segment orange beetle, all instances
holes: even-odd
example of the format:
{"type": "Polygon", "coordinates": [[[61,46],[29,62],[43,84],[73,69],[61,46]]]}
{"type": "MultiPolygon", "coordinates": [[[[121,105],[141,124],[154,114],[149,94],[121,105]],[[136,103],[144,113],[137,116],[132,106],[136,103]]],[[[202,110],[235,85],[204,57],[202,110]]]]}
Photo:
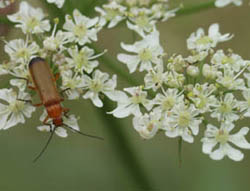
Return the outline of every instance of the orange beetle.
{"type": "Polygon", "coordinates": [[[29,64],[29,70],[35,87],[31,87],[29,88],[34,89],[38,92],[41,102],[43,103],[35,104],[31,104],[35,106],[40,106],[44,105],[47,111],[48,115],[45,119],[44,118],[43,124],[50,126],[51,135],[50,136],[45,146],[39,154],[34,160],[34,162],[37,161],[46,149],[52,138],[55,131],[57,127],[62,126],[66,127],[82,135],[92,137],[92,138],[103,139],[100,137],[86,134],[79,131],[63,123],[63,121],[62,117],[66,115],[66,114],[69,110],[68,108],[64,108],[60,105],[63,100],[59,94],[56,87],[56,80],[52,74],[52,73],[49,66],[45,60],[39,57],[36,57],[31,60],[29,64]],[[53,129],[51,124],[47,122],[49,118],[51,118],[55,127],[54,129],[53,129]]]}

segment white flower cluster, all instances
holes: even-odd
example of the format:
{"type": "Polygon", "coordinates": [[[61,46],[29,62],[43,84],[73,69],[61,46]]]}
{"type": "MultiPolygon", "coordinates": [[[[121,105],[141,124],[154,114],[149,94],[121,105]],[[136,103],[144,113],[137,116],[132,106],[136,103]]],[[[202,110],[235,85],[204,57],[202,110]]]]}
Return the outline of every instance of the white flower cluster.
{"type": "Polygon", "coordinates": [[[96,11],[101,14],[102,21],[102,25],[108,24],[107,25],[108,28],[111,28],[115,26],[120,22],[125,20],[128,28],[135,31],[142,36],[144,36],[153,31],[157,21],[165,21],[172,17],[174,17],[176,12],[178,8],[170,10],[167,1],[169,0],[111,0],[108,4],[103,5],[102,8],[96,6],[96,11]]]}
{"type": "MultiPolygon", "coordinates": [[[[99,17],[89,18],[76,9],[70,15],[66,15],[62,29],[58,29],[59,19],[54,19],[54,27],[40,8],[35,8],[23,0],[20,4],[20,8],[17,13],[7,16],[9,20],[15,23],[15,28],[20,28],[25,35],[26,39],[15,39],[5,43],[4,51],[9,55],[9,60],[3,62],[0,66],[0,75],[8,74],[12,76],[10,83],[12,88],[0,90],[0,129],[7,129],[19,123],[25,123],[25,118],[30,118],[36,108],[32,105],[21,100],[31,100],[33,93],[29,88],[32,84],[32,80],[28,66],[31,59],[37,57],[42,57],[47,61],[54,75],[60,74],[60,80],[56,83],[59,90],[67,90],[65,94],[69,100],[82,98],[91,100],[96,107],[103,107],[102,97],[104,96],[117,103],[117,107],[109,113],[118,118],[124,118],[132,115],[134,128],[143,139],[152,139],[158,132],[162,132],[168,137],[173,138],[177,137],[189,143],[193,143],[196,135],[204,128],[204,136],[201,140],[203,145],[201,150],[215,160],[219,160],[227,156],[232,160],[239,161],[243,159],[243,153],[231,145],[250,150],[250,145],[245,137],[249,130],[248,126],[240,128],[235,123],[241,119],[250,117],[250,61],[245,60],[231,50],[216,50],[217,45],[222,42],[228,41],[234,36],[229,34],[221,34],[217,23],[211,25],[207,33],[201,28],[191,34],[187,41],[187,47],[190,53],[187,57],[175,54],[167,58],[166,53],[160,43],[160,34],[156,26],[157,21],[165,21],[174,16],[179,8],[170,9],[167,0],[112,0],[95,10],[101,15],[99,17]],[[107,52],[97,54],[90,44],[98,40],[98,34],[104,27],[112,28],[122,21],[125,21],[128,28],[138,34],[141,39],[131,44],[121,43],[121,47],[127,52],[117,54],[117,59],[128,67],[129,74],[140,72],[145,73],[144,84],[126,88],[122,91],[116,90],[117,82],[117,75],[111,77],[98,69],[99,63],[98,58],[107,52]],[[239,128],[238,133],[233,132],[239,128]]],[[[63,116],[64,123],[78,131],[77,118],[73,115],[63,116]]],[[[216,6],[221,7],[231,3],[241,6],[242,0],[216,0],[216,6]]],[[[61,137],[67,137],[67,131],[62,127],[58,127],[54,132],[61,137]]],[[[55,3],[60,9],[63,5],[65,0],[47,0],[48,3],[55,3]]],[[[38,126],[39,131],[50,131],[49,126],[38,126]]],[[[45,110],[40,118],[43,122],[47,114],[45,110]]]]}
{"type": "Polygon", "coordinates": [[[241,6],[243,1],[244,0],[216,0],[215,2],[215,6],[220,8],[223,7],[224,7],[232,3],[237,6],[241,6]]]}
{"type": "MultiPolygon", "coordinates": [[[[66,15],[62,31],[57,29],[58,19],[55,19],[55,24],[52,30],[50,22],[45,16],[42,9],[33,7],[25,1],[20,3],[20,8],[17,13],[8,16],[9,21],[16,23],[15,27],[20,28],[26,36],[26,40],[20,39],[15,39],[5,43],[4,50],[9,56],[9,60],[5,61],[0,67],[0,75],[8,74],[12,76],[10,83],[13,87],[9,89],[0,89],[0,99],[6,103],[0,104],[1,110],[0,114],[1,122],[0,129],[7,129],[19,123],[25,123],[25,117],[30,118],[32,113],[35,111],[35,107],[21,100],[31,100],[33,94],[29,87],[32,86],[32,80],[28,66],[31,59],[37,57],[42,57],[48,62],[54,75],[59,73],[61,80],[56,83],[58,87],[58,91],[68,89],[65,93],[68,99],[72,100],[81,98],[86,99],[90,99],[96,107],[102,107],[103,103],[100,97],[106,96],[112,100],[116,100],[120,93],[120,91],[115,90],[117,77],[114,74],[112,77],[96,68],[99,66],[98,57],[102,56],[105,52],[98,54],[91,48],[91,43],[97,40],[97,34],[101,28],[100,24],[101,20],[99,17],[91,18],[86,17],[76,9],[73,11],[73,15],[66,15]],[[46,35],[49,31],[50,35],[46,35]]],[[[80,130],[77,124],[77,118],[73,115],[63,117],[63,122],[76,130],[80,130]]],[[[66,137],[67,133],[65,129],[58,127],[55,132],[58,136],[66,137]]],[[[42,131],[49,131],[49,126],[41,126],[37,128],[42,131]]],[[[47,114],[45,112],[39,120],[43,121],[47,114]]],[[[60,1],[52,1],[56,3],[64,2],[60,1]]]]}
{"type": "Polygon", "coordinates": [[[250,116],[250,74],[246,71],[250,70],[250,62],[243,59],[232,51],[215,50],[218,43],[230,40],[234,35],[220,33],[218,24],[212,24],[209,28],[207,35],[201,27],[187,39],[187,47],[190,52],[189,56],[185,57],[176,54],[166,60],[164,56],[166,54],[160,44],[159,39],[159,32],[155,29],[150,33],[142,37],[142,40],[138,41],[131,45],[121,43],[121,47],[129,54],[120,53],[117,57],[119,61],[127,65],[130,73],[145,71],[144,85],[124,89],[129,95],[124,93],[117,102],[117,108],[111,112],[116,117],[121,118],[133,115],[133,125],[136,131],[145,139],[153,138],[159,131],[163,131],[168,138],[180,137],[185,141],[189,143],[194,143],[194,136],[198,135],[201,127],[206,126],[205,134],[201,141],[203,144],[203,152],[215,160],[219,160],[226,156],[233,160],[238,161],[243,160],[243,154],[238,150],[232,147],[231,143],[243,149],[250,149],[250,145],[245,138],[249,130],[248,126],[241,128],[238,133],[233,134],[229,133],[235,128],[236,121],[250,116]],[[215,124],[208,123],[212,117],[215,124]],[[236,96],[241,94],[242,98],[236,96]]]}

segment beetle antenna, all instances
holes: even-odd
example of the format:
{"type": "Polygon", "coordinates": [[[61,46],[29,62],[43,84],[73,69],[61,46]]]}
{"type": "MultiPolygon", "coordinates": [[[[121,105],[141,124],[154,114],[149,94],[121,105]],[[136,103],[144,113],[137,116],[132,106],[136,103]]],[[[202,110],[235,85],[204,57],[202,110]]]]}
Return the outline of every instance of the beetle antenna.
{"type": "Polygon", "coordinates": [[[81,134],[81,135],[93,138],[101,140],[105,140],[101,137],[100,137],[88,134],[82,133],[82,132],[71,127],[65,124],[62,125],[68,128],[77,133],[81,134]]]}
{"type": "Polygon", "coordinates": [[[56,129],[56,126],[52,131],[47,142],[41,151],[33,161],[34,164],[42,155],[46,150],[48,146],[52,139],[56,129]]]}

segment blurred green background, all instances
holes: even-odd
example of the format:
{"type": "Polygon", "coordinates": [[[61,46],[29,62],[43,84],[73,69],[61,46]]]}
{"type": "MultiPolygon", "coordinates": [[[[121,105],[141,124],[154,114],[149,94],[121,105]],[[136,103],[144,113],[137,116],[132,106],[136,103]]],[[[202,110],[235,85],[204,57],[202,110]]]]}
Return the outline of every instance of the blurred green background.
{"type": "MultiPolygon", "coordinates": [[[[201,152],[201,144],[200,139],[203,132],[196,138],[194,144],[184,143],[182,153],[183,161],[181,169],[178,163],[178,150],[177,139],[171,139],[166,137],[161,133],[151,140],[145,141],[141,139],[132,126],[131,118],[118,120],[104,113],[113,109],[114,105],[106,102],[103,109],[94,108],[90,100],[65,101],[65,106],[71,108],[71,113],[81,116],[79,123],[82,131],[104,137],[106,141],[99,141],[71,133],[68,138],[64,139],[55,136],[48,149],[39,161],[33,165],[32,160],[45,144],[48,134],[37,131],[35,127],[41,124],[39,117],[42,112],[42,108],[38,109],[32,117],[24,124],[13,127],[6,131],[0,131],[0,191],[78,191],[82,190],[91,191],[161,191],[165,190],[176,191],[234,191],[238,190],[246,191],[250,189],[249,175],[250,171],[250,151],[244,151],[245,157],[242,162],[234,162],[226,158],[221,161],[214,161],[201,152]]],[[[239,7],[231,6],[221,9],[212,8],[201,12],[177,17],[166,22],[157,24],[161,35],[161,43],[169,55],[176,52],[187,56],[186,47],[186,38],[199,27],[205,27],[206,31],[209,25],[216,22],[220,23],[222,33],[232,33],[236,36],[230,41],[218,46],[223,49],[231,48],[246,59],[250,59],[249,53],[250,41],[250,8],[246,1],[244,6],[239,7]]],[[[127,68],[116,60],[116,54],[123,51],[120,47],[120,42],[133,43],[133,33],[122,24],[114,29],[104,30],[98,34],[99,39],[96,45],[99,50],[108,49],[107,56],[116,62],[117,66],[127,72],[127,68]]],[[[100,1],[86,0],[82,1],[72,0],[67,0],[65,11],[70,10],[74,7],[78,7],[84,14],[94,14],[93,7],[95,3],[100,4],[107,1],[100,1]]],[[[55,6],[44,7],[43,1],[31,0],[32,5],[42,7],[51,16],[56,16],[57,12],[55,6]]],[[[189,7],[206,1],[204,0],[182,0],[174,3],[182,3],[189,7]]],[[[16,38],[18,30],[10,30],[6,38],[10,39],[16,38]]],[[[118,76],[120,88],[129,86],[125,80],[118,76]]],[[[113,70],[101,62],[101,68],[113,75],[113,70]]],[[[8,78],[1,76],[1,83],[0,88],[4,88],[8,78]]],[[[3,43],[0,41],[0,52],[1,58],[6,58],[3,53],[3,43]]],[[[245,125],[249,125],[249,121],[245,121],[245,125]]],[[[250,140],[250,134],[247,139],[250,140]]]]}

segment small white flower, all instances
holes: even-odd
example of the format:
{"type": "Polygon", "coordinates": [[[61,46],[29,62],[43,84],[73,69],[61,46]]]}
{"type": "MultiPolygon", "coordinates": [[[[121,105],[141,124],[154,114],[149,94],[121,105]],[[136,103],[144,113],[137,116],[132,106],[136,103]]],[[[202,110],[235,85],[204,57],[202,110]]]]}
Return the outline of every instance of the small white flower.
{"type": "Polygon", "coordinates": [[[176,16],[176,12],[180,9],[178,8],[174,8],[176,9],[169,10],[169,5],[167,3],[168,0],[164,1],[158,1],[161,3],[157,3],[153,4],[151,8],[153,17],[154,18],[158,20],[159,19],[164,22],[168,20],[168,19],[176,16]]]}
{"type": "MultiPolygon", "coordinates": [[[[227,67],[228,68],[224,68],[223,73],[219,75],[216,81],[220,84],[226,88],[230,90],[241,90],[245,89],[245,84],[243,79],[239,78],[238,78],[242,72],[241,71],[236,74],[235,73],[232,69],[227,67]]],[[[244,72],[244,69],[243,70],[244,72]]]]}
{"type": "Polygon", "coordinates": [[[155,31],[145,37],[143,40],[135,42],[133,45],[126,45],[128,44],[121,43],[121,47],[127,51],[130,52],[135,53],[135,55],[122,54],[118,54],[118,60],[126,64],[131,74],[132,73],[136,71],[138,65],[140,64],[140,68],[139,71],[144,71],[144,70],[148,71],[148,70],[152,69],[152,64],[160,64],[161,62],[161,58],[160,58],[163,54],[163,49],[160,45],[159,40],[159,32],[155,30],[155,31]]]}
{"type": "Polygon", "coordinates": [[[165,80],[166,76],[166,73],[164,73],[163,68],[163,63],[159,64],[154,67],[154,69],[148,71],[147,75],[146,73],[144,80],[145,82],[145,89],[151,89],[152,87],[153,91],[155,91],[160,88],[166,79],[165,80]]]}
{"type": "Polygon", "coordinates": [[[165,84],[170,87],[173,88],[179,88],[183,86],[185,80],[185,76],[182,74],[180,74],[174,71],[170,71],[172,72],[168,72],[166,76],[166,79],[165,84]]]}
{"type": "Polygon", "coordinates": [[[79,44],[79,45],[83,45],[92,41],[97,41],[97,34],[98,30],[95,27],[98,21],[98,18],[96,17],[92,19],[89,18],[83,15],[76,9],[73,11],[73,15],[74,21],[70,15],[66,15],[65,21],[66,20],[65,24],[63,25],[63,29],[64,29],[69,32],[68,35],[70,40],[75,42],[79,44]]]}
{"type": "Polygon", "coordinates": [[[71,100],[74,99],[78,99],[80,96],[81,91],[82,93],[82,89],[84,86],[84,79],[76,73],[73,76],[73,72],[70,70],[69,70],[61,73],[62,79],[62,84],[61,89],[64,90],[69,89],[64,93],[69,97],[67,98],[71,100]]]}
{"type": "Polygon", "coordinates": [[[185,141],[191,143],[193,143],[194,139],[192,135],[197,135],[199,131],[199,126],[202,121],[201,120],[198,116],[199,112],[193,105],[188,106],[181,102],[180,104],[176,105],[175,106],[172,111],[171,115],[167,118],[166,117],[165,132],[166,136],[171,137],[176,137],[180,136],[185,141]]]}
{"type": "Polygon", "coordinates": [[[175,55],[171,56],[168,60],[168,62],[167,66],[168,70],[177,72],[178,73],[184,73],[185,69],[186,68],[188,64],[184,58],[183,59],[182,55],[175,55]]]}
{"type": "Polygon", "coordinates": [[[97,67],[99,64],[97,60],[93,60],[96,58],[101,55],[94,55],[94,50],[87,47],[84,47],[79,50],[78,51],[78,46],[73,47],[75,48],[69,48],[68,51],[69,55],[73,58],[66,58],[66,60],[68,63],[69,67],[73,67],[75,72],[82,74],[86,71],[89,75],[93,70],[93,69],[97,67]]]}
{"type": "Polygon", "coordinates": [[[236,72],[239,72],[242,67],[245,66],[245,61],[239,55],[232,53],[230,53],[227,55],[224,54],[223,50],[218,50],[213,56],[211,60],[212,65],[213,64],[219,68],[223,68],[227,67],[236,72]]]}
{"type": "Polygon", "coordinates": [[[47,0],[48,3],[54,3],[58,8],[62,8],[64,4],[65,0],[47,0]]]}
{"type": "Polygon", "coordinates": [[[3,61],[0,65],[0,75],[4,75],[9,73],[9,71],[11,71],[14,67],[15,69],[15,63],[12,61],[3,61]]]}
{"type": "Polygon", "coordinates": [[[218,70],[216,66],[208,65],[209,64],[204,64],[202,69],[202,73],[205,78],[210,80],[214,80],[215,79],[220,75],[221,75],[223,74],[219,71],[218,70]]]}
{"type": "Polygon", "coordinates": [[[214,85],[206,83],[201,85],[200,84],[196,84],[192,91],[188,94],[189,98],[193,101],[196,107],[199,111],[201,113],[209,112],[211,111],[211,107],[215,107],[217,103],[217,100],[215,96],[211,94],[216,90],[216,89],[214,85]]]}
{"type": "Polygon", "coordinates": [[[224,7],[231,3],[235,4],[237,6],[241,6],[242,4],[242,0],[216,0],[215,5],[215,6],[220,8],[223,7],[224,7]]]}
{"type": "Polygon", "coordinates": [[[146,114],[142,116],[137,116],[133,118],[133,125],[135,129],[140,135],[141,137],[145,139],[149,139],[153,138],[153,137],[157,132],[160,127],[160,117],[161,117],[160,113],[156,113],[152,112],[150,114],[146,114]]]}
{"type": "Polygon", "coordinates": [[[212,24],[209,28],[208,35],[205,35],[205,33],[203,29],[201,28],[198,29],[196,33],[192,33],[188,39],[187,38],[187,43],[188,49],[192,50],[196,50],[198,52],[203,51],[207,51],[211,49],[211,48],[215,48],[218,43],[230,40],[233,36],[228,33],[223,35],[219,32],[219,24],[215,23],[216,24],[212,24]]]}
{"type": "Polygon", "coordinates": [[[131,97],[129,97],[124,93],[120,95],[119,99],[117,99],[118,106],[117,107],[117,108],[110,112],[109,113],[114,115],[115,117],[120,118],[124,118],[132,114],[135,116],[141,116],[142,114],[140,109],[140,105],[143,105],[148,111],[151,110],[152,106],[153,106],[151,102],[146,98],[147,96],[147,92],[143,91],[142,92],[142,87],[132,87],[123,89],[131,95],[131,97]]]}
{"type": "Polygon", "coordinates": [[[249,130],[249,128],[245,127],[241,128],[238,132],[234,134],[230,134],[230,131],[234,128],[234,124],[230,123],[222,123],[220,129],[210,124],[207,125],[207,128],[205,132],[205,137],[201,140],[203,143],[202,149],[203,153],[208,154],[214,160],[220,160],[224,158],[224,156],[228,156],[231,160],[238,161],[242,160],[244,156],[242,152],[232,147],[230,144],[233,144],[240,148],[246,149],[250,149],[250,145],[246,139],[245,138],[249,130]],[[213,148],[218,144],[219,144],[219,148],[215,149],[213,148]]]}
{"type": "Polygon", "coordinates": [[[193,64],[198,62],[201,61],[206,60],[204,59],[208,56],[208,52],[206,51],[200,51],[198,52],[194,52],[194,54],[190,56],[187,57],[186,60],[188,63],[193,64]]]}
{"type": "Polygon", "coordinates": [[[224,100],[217,101],[215,108],[214,107],[212,114],[211,112],[211,117],[216,118],[217,118],[218,121],[222,121],[222,122],[226,121],[230,121],[231,122],[235,121],[239,119],[239,116],[235,113],[237,113],[237,108],[238,110],[239,103],[234,97],[232,93],[227,93],[224,98],[224,100]]]}
{"type": "Polygon", "coordinates": [[[116,75],[113,75],[112,79],[109,79],[109,75],[106,73],[102,73],[101,71],[97,70],[95,70],[92,76],[92,80],[89,76],[85,75],[82,76],[84,84],[83,85],[83,89],[87,90],[87,91],[83,96],[84,99],[91,99],[91,100],[96,107],[102,107],[103,105],[103,103],[99,97],[101,93],[105,94],[108,98],[112,100],[116,100],[118,95],[119,98],[120,92],[120,91],[115,90],[117,82],[116,77],[117,79],[116,75]]]}
{"type": "Polygon", "coordinates": [[[115,26],[121,21],[125,18],[124,16],[126,9],[127,8],[120,5],[116,3],[118,2],[112,1],[111,3],[104,5],[103,4],[103,9],[98,7],[95,8],[96,11],[100,13],[102,18],[105,20],[103,25],[104,25],[108,22],[109,22],[108,26],[106,27],[111,28],[115,26]]]}
{"type": "Polygon", "coordinates": [[[56,29],[57,23],[54,27],[53,32],[52,30],[52,34],[51,36],[46,38],[43,42],[44,48],[50,51],[59,51],[59,52],[65,49],[65,47],[63,45],[69,42],[68,37],[65,32],[64,32],[60,30],[56,32],[56,29]]]}
{"type": "Polygon", "coordinates": [[[31,78],[30,75],[30,73],[27,67],[29,66],[27,65],[20,65],[20,66],[13,68],[13,70],[9,72],[10,74],[14,76],[14,77],[15,78],[10,80],[10,84],[19,88],[20,91],[24,91],[25,90],[27,85],[27,81],[29,79],[31,78]],[[27,79],[26,81],[25,79],[27,79]],[[23,79],[20,79],[21,78],[23,79]]]}
{"type": "MultiPolygon", "coordinates": [[[[63,116],[63,123],[71,127],[77,131],[79,131],[80,130],[77,122],[77,118],[73,115],[69,115],[68,117],[63,116]]],[[[39,126],[36,128],[40,131],[51,132],[55,127],[53,124],[51,119],[50,119],[46,122],[50,124],[51,124],[52,129],[50,129],[50,126],[46,125],[39,126]]],[[[56,127],[55,133],[57,135],[60,137],[65,138],[68,136],[67,130],[65,128],[58,126],[60,127],[56,127]]],[[[46,119],[47,113],[45,109],[44,111],[40,118],[40,121],[44,121],[45,117],[46,119]]]]}
{"type": "Polygon", "coordinates": [[[187,67],[187,74],[192,77],[197,77],[198,76],[200,72],[198,67],[193,65],[191,65],[187,67]]]}
{"type": "Polygon", "coordinates": [[[165,11],[163,14],[162,19],[163,22],[167,21],[168,19],[176,16],[176,12],[180,9],[179,8],[175,8],[175,9],[165,11]]]}
{"type": "Polygon", "coordinates": [[[34,8],[27,3],[26,1],[22,1],[20,4],[20,9],[17,13],[10,15],[7,16],[10,21],[18,23],[20,23],[16,25],[17,28],[21,28],[24,34],[25,33],[33,33],[31,34],[38,33],[42,33],[46,31],[49,31],[51,26],[50,25],[48,20],[43,20],[45,16],[41,8],[34,8]]]}
{"type": "Polygon", "coordinates": [[[149,17],[152,13],[153,12],[149,9],[143,8],[132,8],[130,12],[131,17],[130,15],[128,22],[127,20],[127,25],[129,29],[133,30],[139,34],[140,36],[145,37],[146,35],[146,34],[150,33],[154,30],[156,21],[153,17],[149,17]]]}
{"type": "Polygon", "coordinates": [[[13,89],[1,89],[0,92],[0,99],[5,101],[9,104],[4,104],[0,103],[0,129],[4,129],[4,130],[16,125],[16,124],[25,122],[25,120],[24,116],[28,118],[30,118],[33,111],[34,113],[35,109],[36,108],[27,103],[26,102],[17,100],[18,99],[29,100],[31,99],[29,95],[28,94],[21,91],[17,94],[13,89]]]}
{"type": "Polygon", "coordinates": [[[180,103],[184,102],[184,95],[181,93],[179,93],[178,89],[172,89],[170,88],[163,92],[165,94],[158,93],[154,99],[153,102],[157,107],[154,108],[154,112],[155,111],[159,113],[163,113],[171,111],[176,104],[180,104],[180,103]]]}
{"type": "Polygon", "coordinates": [[[16,63],[19,63],[27,65],[32,58],[33,57],[37,54],[39,50],[39,46],[34,42],[33,42],[30,44],[26,43],[29,41],[27,39],[26,42],[22,39],[14,39],[16,40],[11,40],[11,41],[5,44],[4,48],[5,52],[9,55],[10,59],[16,63]]]}

